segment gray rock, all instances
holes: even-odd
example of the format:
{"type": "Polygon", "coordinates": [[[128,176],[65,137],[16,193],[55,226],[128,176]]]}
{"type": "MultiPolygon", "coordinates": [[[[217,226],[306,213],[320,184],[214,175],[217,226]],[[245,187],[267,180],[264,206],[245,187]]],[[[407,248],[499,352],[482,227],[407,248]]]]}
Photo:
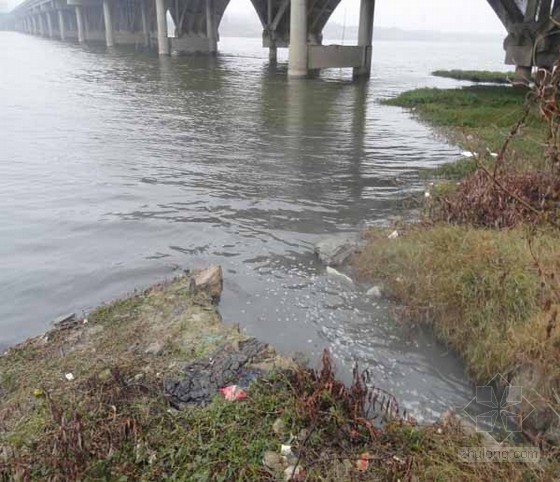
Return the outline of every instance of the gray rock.
{"type": "Polygon", "coordinates": [[[204,291],[210,295],[214,301],[219,301],[223,288],[223,273],[221,265],[212,265],[207,268],[194,271],[192,279],[192,282],[196,291],[204,291]]]}
{"type": "Polygon", "coordinates": [[[273,424],[272,428],[274,433],[277,435],[282,436],[285,434],[286,430],[286,425],[284,421],[280,418],[278,418],[273,424]]]}
{"type": "Polygon", "coordinates": [[[322,263],[327,266],[339,266],[345,263],[351,256],[357,252],[360,247],[360,238],[358,234],[354,233],[355,234],[341,234],[330,236],[319,241],[315,244],[314,251],[317,256],[322,263]]]}
{"type": "Polygon", "coordinates": [[[352,285],[353,284],[353,280],[348,276],[344,274],[329,266],[327,266],[326,271],[328,276],[339,281],[352,285]]]}
{"type": "Polygon", "coordinates": [[[381,288],[377,286],[373,286],[373,287],[369,289],[366,293],[367,296],[374,298],[381,298],[382,296],[382,292],[381,288]]]}
{"type": "Polygon", "coordinates": [[[272,451],[268,451],[264,453],[263,461],[263,465],[273,471],[278,472],[285,470],[285,462],[280,454],[272,451]]]}
{"type": "Polygon", "coordinates": [[[55,328],[60,330],[69,329],[73,328],[78,325],[78,321],[75,313],[69,313],[71,314],[64,315],[57,318],[52,322],[55,328]]]}

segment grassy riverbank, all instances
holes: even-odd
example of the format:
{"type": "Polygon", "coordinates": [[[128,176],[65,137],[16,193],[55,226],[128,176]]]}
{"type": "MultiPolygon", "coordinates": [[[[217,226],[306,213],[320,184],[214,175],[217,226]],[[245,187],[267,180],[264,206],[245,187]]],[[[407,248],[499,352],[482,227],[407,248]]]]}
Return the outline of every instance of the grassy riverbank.
{"type": "Polygon", "coordinates": [[[560,191],[560,177],[546,142],[547,124],[539,115],[538,104],[529,105],[526,119],[517,129],[512,129],[524,115],[528,91],[506,87],[470,87],[450,90],[424,89],[408,92],[386,102],[391,105],[409,108],[422,120],[429,122],[452,141],[475,153],[474,158],[458,160],[428,173],[440,178],[429,189],[425,198],[425,216],[420,224],[398,226],[399,238],[389,239],[388,234],[393,230],[373,229],[366,234],[370,242],[356,260],[356,268],[363,279],[383,282],[388,292],[404,304],[403,319],[429,324],[437,336],[460,354],[475,382],[484,383],[499,375],[522,387],[531,404],[524,402],[517,410],[530,413],[532,404],[536,409],[522,425],[531,436],[549,441],[554,452],[560,440],[560,320],[557,313],[560,308],[560,234],[558,227],[560,191]]]}
{"type": "MultiPolygon", "coordinates": [[[[495,153],[500,150],[506,137],[514,124],[524,115],[524,106],[528,93],[527,89],[519,89],[497,86],[474,86],[460,89],[442,89],[424,88],[406,92],[392,99],[387,100],[385,104],[411,109],[420,119],[428,122],[446,137],[466,150],[481,154],[488,160],[488,150],[495,153]]],[[[532,110],[523,127],[521,136],[512,139],[507,154],[509,167],[518,170],[543,169],[546,126],[536,111],[532,110]]],[[[461,166],[459,173],[464,175],[474,171],[477,162],[470,160],[470,169],[461,166]]],[[[445,166],[451,171],[457,164],[445,166]]]]}
{"type": "Polygon", "coordinates": [[[484,71],[460,70],[439,70],[432,72],[433,76],[480,83],[510,84],[515,75],[514,72],[484,71]]]}
{"type": "Polygon", "coordinates": [[[368,480],[540,480],[551,475],[551,466],[531,464],[477,464],[461,462],[457,452],[462,447],[483,447],[483,441],[476,433],[468,432],[451,417],[434,426],[420,427],[410,422],[394,420],[380,429],[367,420],[362,405],[367,403],[367,394],[359,383],[347,389],[336,381],[327,357],[320,373],[297,368],[267,347],[249,361],[252,370],[259,370],[260,376],[246,388],[246,398],[229,402],[216,392],[206,404],[198,406],[178,404],[165,389],[168,380],[184,376],[186,368],[212,354],[215,363],[234,346],[233,354],[247,341],[236,329],[222,325],[215,307],[206,292],[195,292],[188,275],[95,310],[86,318],[66,322],[45,335],[27,341],[9,350],[0,360],[0,480],[115,480],[282,481],[289,465],[301,475],[293,480],[327,481],[368,480]],[[280,454],[283,444],[291,446],[284,460],[280,454]]]}

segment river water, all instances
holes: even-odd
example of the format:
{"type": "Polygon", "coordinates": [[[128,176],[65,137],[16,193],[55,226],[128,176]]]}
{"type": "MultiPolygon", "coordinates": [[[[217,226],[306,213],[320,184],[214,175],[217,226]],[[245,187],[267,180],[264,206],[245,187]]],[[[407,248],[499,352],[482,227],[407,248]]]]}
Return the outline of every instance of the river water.
{"type": "Polygon", "coordinates": [[[328,234],[358,230],[368,224],[382,223],[398,213],[397,203],[422,185],[417,171],[453,159],[459,153],[401,109],[379,105],[377,100],[417,86],[456,86],[454,81],[429,77],[435,68],[468,68],[503,69],[501,45],[493,44],[406,42],[376,42],[373,81],[356,85],[347,70],[330,70],[313,80],[287,82],[284,51],[278,68],[271,68],[258,39],[223,39],[216,60],[203,57],[162,58],[123,47],[108,53],[104,47],[82,46],[0,31],[0,347],[44,331],[52,319],[67,312],[84,310],[176,274],[179,269],[220,262],[225,268],[225,288],[221,309],[224,320],[288,353],[302,352],[314,360],[329,346],[344,377],[356,362],[369,370],[376,384],[393,392],[420,419],[431,419],[447,408],[464,406],[473,393],[458,359],[421,330],[403,330],[393,319],[387,302],[366,300],[362,287],[351,287],[329,278],[313,256],[312,243],[328,234]]]}

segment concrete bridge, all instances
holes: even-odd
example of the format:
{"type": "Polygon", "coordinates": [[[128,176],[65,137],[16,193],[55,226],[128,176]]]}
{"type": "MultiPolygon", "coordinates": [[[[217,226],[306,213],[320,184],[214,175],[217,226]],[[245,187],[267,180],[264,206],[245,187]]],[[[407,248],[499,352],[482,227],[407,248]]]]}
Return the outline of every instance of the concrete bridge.
{"type": "MultiPolygon", "coordinates": [[[[218,48],[219,26],[230,0],[26,0],[11,12],[15,30],[62,40],[72,39],[79,42],[104,41],[109,48],[119,44],[131,44],[157,47],[159,55],[168,55],[173,52],[215,54],[218,48]],[[170,15],[175,25],[173,36],[169,37],[167,15],[170,15]]],[[[251,0],[263,27],[263,46],[269,49],[271,61],[276,61],[277,48],[289,47],[289,64],[288,75],[292,77],[305,77],[310,70],[333,67],[353,67],[355,77],[369,77],[371,68],[375,0],[361,0],[358,41],[356,46],[322,45],[322,30],[341,0],[251,0]]],[[[551,67],[560,53],[560,0],[487,0],[509,33],[504,43],[507,64],[515,65],[517,73],[521,78],[528,78],[533,66],[551,67]]]]}

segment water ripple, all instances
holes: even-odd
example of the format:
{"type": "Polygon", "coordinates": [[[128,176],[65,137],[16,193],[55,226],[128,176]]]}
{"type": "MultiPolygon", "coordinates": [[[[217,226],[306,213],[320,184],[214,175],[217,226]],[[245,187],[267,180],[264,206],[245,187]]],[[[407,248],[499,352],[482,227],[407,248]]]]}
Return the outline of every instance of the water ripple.
{"type": "Polygon", "coordinates": [[[333,69],[310,81],[287,82],[285,64],[271,69],[257,40],[224,39],[219,57],[164,58],[123,48],[110,53],[99,47],[84,47],[0,31],[0,106],[0,159],[2,170],[0,197],[0,346],[44,330],[49,320],[70,310],[85,309],[173,274],[176,269],[215,262],[223,264],[227,275],[221,310],[227,323],[239,322],[244,330],[288,352],[305,352],[314,360],[327,345],[339,363],[342,375],[347,377],[355,361],[370,369],[377,383],[397,393],[415,413],[430,418],[450,405],[459,405],[469,398],[470,388],[456,359],[422,332],[406,332],[393,321],[389,305],[366,301],[361,288],[348,288],[328,279],[312,255],[312,243],[324,234],[358,229],[368,223],[380,223],[395,212],[395,202],[422,186],[417,170],[454,158],[458,150],[444,144],[402,110],[381,105],[378,100],[409,88],[424,85],[457,85],[450,81],[429,78],[430,69],[479,66],[481,53],[488,55],[487,68],[501,68],[500,46],[480,50],[480,46],[381,42],[376,46],[374,76],[370,84],[352,84],[348,73],[333,69]]]}

